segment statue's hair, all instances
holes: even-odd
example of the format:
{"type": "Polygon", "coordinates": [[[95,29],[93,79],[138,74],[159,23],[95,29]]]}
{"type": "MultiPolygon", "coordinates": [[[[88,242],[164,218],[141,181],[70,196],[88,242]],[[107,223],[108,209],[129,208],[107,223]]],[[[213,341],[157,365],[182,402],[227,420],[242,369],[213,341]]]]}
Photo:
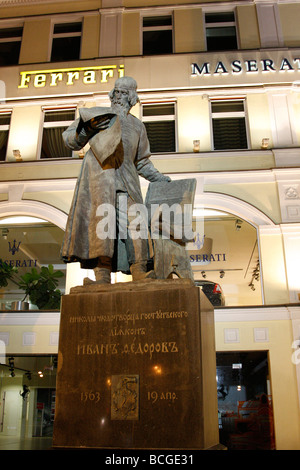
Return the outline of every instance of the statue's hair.
{"type": "Polygon", "coordinates": [[[115,88],[119,86],[128,90],[128,95],[129,105],[132,107],[137,103],[139,102],[139,98],[137,93],[136,91],[137,87],[137,83],[136,82],[133,78],[124,76],[116,80],[114,89],[109,92],[109,98],[112,100],[114,97],[115,88]]]}

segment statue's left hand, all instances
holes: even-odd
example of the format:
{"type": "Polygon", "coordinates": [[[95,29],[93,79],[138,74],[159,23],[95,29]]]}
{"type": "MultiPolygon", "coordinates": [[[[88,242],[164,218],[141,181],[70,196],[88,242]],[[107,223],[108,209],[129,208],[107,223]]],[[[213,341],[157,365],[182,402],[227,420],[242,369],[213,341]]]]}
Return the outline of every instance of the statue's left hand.
{"type": "Polygon", "coordinates": [[[170,177],[166,175],[160,174],[159,178],[157,178],[157,181],[167,182],[171,182],[172,181],[170,177]]]}

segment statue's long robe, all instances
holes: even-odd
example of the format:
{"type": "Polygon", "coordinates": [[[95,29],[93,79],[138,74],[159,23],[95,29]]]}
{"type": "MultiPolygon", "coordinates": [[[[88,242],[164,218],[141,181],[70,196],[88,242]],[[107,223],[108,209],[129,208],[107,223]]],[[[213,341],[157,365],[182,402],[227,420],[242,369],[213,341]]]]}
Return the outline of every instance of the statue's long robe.
{"type": "MultiPolygon", "coordinates": [[[[79,261],[83,267],[91,268],[95,267],[99,256],[107,256],[112,258],[116,250],[115,240],[108,239],[102,239],[97,236],[97,225],[100,219],[97,215],[97,208],[102,204],[110,204],[115,208],[116,200],[116,192],[121,191],[127,194],[135,203],[143,203],[139,179],[139,174],[150,181],[158,181],[166,178],[153,165],[149,159],[150,155],[150,149],[145,127],[141,121],[129,113],[127,116],[119,117],[121,129],[121,142],[115,154],[102,165],[99,162],[90,148],[85,155],[76,185],[68,219],[64,240],[61,253],[65,262],[79,261]]],[[[73,150],[80,150],[84,145],[78,141],[77,129],[79,118],[63,133],[65,144],[73,150]]],[[[91,111],[95,116],[99,114],[99,108],[91,108],[91,111]]],[[[122,266],[115,269],[124,270],[122,266]]],[[[101,139],[101,131],[97,136],[101,139]]],[[[123,259],[121,264],[126,265],[123,259]]]]}

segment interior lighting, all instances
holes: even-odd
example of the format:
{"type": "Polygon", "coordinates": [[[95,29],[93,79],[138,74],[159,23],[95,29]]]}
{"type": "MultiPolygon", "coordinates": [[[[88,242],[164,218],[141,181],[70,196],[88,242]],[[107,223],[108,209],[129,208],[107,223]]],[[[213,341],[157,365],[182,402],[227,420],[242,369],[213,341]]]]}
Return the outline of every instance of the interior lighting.
{"type": "Polygon", "coordinates": [[[16,225],[21,224],[21,225],[25,224],[29,224],[38,223],[36,224],[44,223],[48,223],[46,220],[34,217],[24,216],[18,216],[14,217],[6,217],[0,220],[0,225],[16,225]]]}
{"type": "Polygon", "coordinates": [[[229,214],[221,211],[210,209],[193,208],[193,216],[196,217],[224,217],[229,216],[229,214]]]}
{"type": "Polygon", "coordinates": [[[242,363],[233,363],[232,365],[232,369],[242,369],[242,363]]]}
{"type": "Polygon", "coordinates": [[[237,385],[237,391],[241,391],[241,387],[242,389],[241,385],[237,385]]]}

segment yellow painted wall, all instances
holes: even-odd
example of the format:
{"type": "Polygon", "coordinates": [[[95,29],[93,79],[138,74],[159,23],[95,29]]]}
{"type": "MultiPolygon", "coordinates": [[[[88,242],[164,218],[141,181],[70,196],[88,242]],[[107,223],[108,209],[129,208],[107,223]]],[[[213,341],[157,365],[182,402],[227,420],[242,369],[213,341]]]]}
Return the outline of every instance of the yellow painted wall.
{"type": "Polygon", "coordinates": [[[297,142],[300,142],[300,93],[293,93],[291,96],[291,101],[293,116],[293,124],[295,133],[297,137],[297,142]]]}
{"type": "Polygon", "coordinates": [[[285,261],[284,257],[282,236],[279,230],[268,230],[261,228],[258,229],[259,237],[260,257],[262,273],[262,277],[264,290],[264,299],[266,305],[272,305],[289,303],[289,297],[287,285],[285,261]]]}
{"type": "MultiPolygon", "coordinates": [[[[20,354],[24,355],[37,354],[57,354],[59,346],[50,344],[50,334],[59,332],[59,325],[55,324],[51,325],[34,325],[30,324],[26,325],[15,324],[13,325],[1,325],[1,333],[10,332],[9,341],[9,345],[6,349],[6,354],[20,354]],[[23,334],[30,332],[36,333],[35,338],[35,344],[31,345],[23,346],[23,334]]],[[[48,315],[44,311],[42,314],[48,315]]],[[[16,320],[16,323],[20,322],[20,320],[16,320]]]]}
{"type": "Polygon", "coordinates": [[[70,208],[73,197],[73,191],[44,191],[39,192],[31,192],[33,193],[28,192],[23,194],[23,199],[33,200],[45,203],[57,208],[67,214],[69,213],[70,208]]]}
{"type": "Polygon", "coordinates": [[[238,31],[240,49],[258,49],[260,46],[259,33],[256,12],[255,5],[245,5],[241,6],[237,6],[236,11],[238,31]]]}
{"type": "Polygon", "coordinates": [[[280,3],[278,5],[281,24],[282,34],[283,32],[284,45],[287,47],[295,47],[300,46],[300,32],[299,27],[300,7],[300,3],[287,3],[289,4],[280,3]]]}
{"type": "Polygon", "coordinates": [[[255,322],[216,322],[215,326],[216,332],[216,349],[218,352],[223,351],[236,351],[265,350],[269,352],[269,365],[272,394],[276,447],[277,450],[300,450],[300,416],[298,391],[296,372],[296,368],[292,361],[292,346],[293,339],[290,320],[279,320],[267,321],[255,322]],[[240,341],[237,343],[225,343],[224,338],[224,330],[227,328],[238,328],[240,341]],[[254,342],[254,328],[268,328],[268,341],[264,342],[254,342]]]}
{"type": "Polygon", "coordinates": [[[125,12],[122,16],[122,55],[128,56],[133,55],[140,55],[140,16],[139,12],[125,12]]]}
{"type": "MultiPolygon", "coordinates": [[[[169,158],[162,156],[155,158],[155,165],[162,173],[176,173],[180,172],[185,173],[201,171],[201,172],[220,171],[269,169],[274,167],[274,158],[272,152],[266,151],[264,152],[260,151],[249,154],[248,152],[243,152],[232,155],[222,155],[221,152],[217,153],[196,153],[187,155],[185,154],[178,154],[173,157],[171,163],[169,158]]],[[[192,143],[192,140],[186,136],[186,141],[187,147],[191,147],[192,143]]],[[[205,141],[206,136],[204,136],[200,143],[205,141]]],[[[179,148],[183,148],[181,144],[179,148]]]]}
{"type": "Polygon", "coordinates": [[[94,58],[99,56],[100,27],[100,16],[97,12],[97,14],[89,16],[85,16],[83,21],[83,25],[81,45],[81,59],[85,59],[94,58]]]}
{"type": "Polygon", "coordinates": [[[59,164],[53,164],[53,162],[33,162],[28,165],[23,165],[13,166],[1,166],[1,181],[30,180],[50,179],[57,178],[77,178],[81,168],[82,160],[76,158],[72,161],[68,160],[59,164]]]}
{"type": "Polygon", "coordinates": [[[208,100],[199,95],[195,96],[178,97],[177,104],[178,134],[179,152],[193,152],[193,140],[200,140],[200,145],[201,151],[211,151],[210,130],[210,121],[208,100]]]}
{"type": "Polygon", "coordinates": [[[8,378],[1,378],[0,391],[1,397],[0,410],[2,413],[2,408],[3,400],[2,402],[3,393],[6,392],[5,401],[5,412],[3,422],[3,430],[0,435],[7,436],[12,436],[16,437],[20,436],[21,425],[22,411],[22,406],[23,402],[20,398],[19,392],[22,390],[22,377],[15,376],[13,381],[8,378]]]}
{"type": "Polygon", "coordinates": [[[19,149],[23,160],[32,160],[37,158],[40,133],[41,120],[42,116],[40,106],[28,106],[24,105],[13,109],[11,120],[10,130],[8,143],[7,156],[7,161],[15,161],[12,150],[19,149]]]}
{"type": "Polygon", "coordinates": [[[251,147],[252,149],[256,149],[261,148],[262,138],[270,138],[269,147],[272,148],[273,147],[271,127],[268,98],[265,94],[261,93],[248,94],[246,104],[249,127],[251,147]]]}
{"type": "Polygon", "coordinates": [[[281,215],[276,184],[272,182],[265,182],[261,183],[257,182],[253,183],[247,182],[248,183],[241,182],[241,183],[214,185],[205,185],[205,191],[227,194],[252,205],[260,210],[269,217],[276,223],[281,223],[281,215]]]}
{"type": "Polygon", "coordinates": [[[20,53],[19,64],[34,63],[45,62],[49,60],[49,53],[51,29],[51,18],[47,17],[42,19],[36,20],[26,20],[24,24],[21,49],[20,53]]]}
{"type": "Polygon", "coordinates": [[[175,53],[194,52],[199,52],[205,50],[205,46],[203,22],[203,16],[201,7],[196,9],[182,10],[174,10],[174,21],[175,43],[175,53]]]}

